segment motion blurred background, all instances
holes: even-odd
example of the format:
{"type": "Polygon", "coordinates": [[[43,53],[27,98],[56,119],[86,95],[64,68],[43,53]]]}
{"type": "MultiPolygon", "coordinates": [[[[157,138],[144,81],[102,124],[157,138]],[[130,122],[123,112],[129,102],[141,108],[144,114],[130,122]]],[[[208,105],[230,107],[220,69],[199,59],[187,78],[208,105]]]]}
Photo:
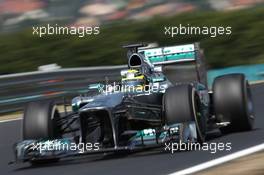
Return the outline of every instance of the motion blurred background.
{"type": "MultiPolygon", "coordinates": [[[[87,85],[99,81],[108,82],[120,76],[120,70],[112,65],[126,64],[125,50],[120,47],[124,44],[142,42],[157,43],[161,46],[184,44],[195,42],[200,42],[205,54],[208,70],[208,84],[211,85],[214,77],[222,74],[236,72],[245,73],[249,81],[264,81],[264,0],[0,0],[0,121],[5,121],[22,119],[24,107],[28,102],[47,99],[52,100],[59,104],[70,104],[71,99],[77,95],[87,93],[87,85]],[[70,35],[47,35],[40,37],[33,35],[32,27],[41,26],[46,26],[47,24],[65,26],[100,26],[100,35],[87,35],[82,38],[70,35]],[[164,34],[164,26],[180,26],[178,24],[205,27],[232,26],[232,35],[219,35],[213,38],[208,35],[178,35],[173,38],[164,34]],[[16,73],[27,72],[50,68],[65,68],[98,66],[111,65],[110,68],[79,68],[56,71],[40,71],[31,73],[13,74],[16,73]],[[43,66],[55,63],[59,66],[43,66]],[[112,72],[112,77],[104,77],[112,72]]],[[[5,171],[10,172],[33,174],[44,172],[72,172],[75,168],[67,163],[68,169],[63,166],[52,166],[50,170],[43,166],[39,169],[20,168],[15,170],[13,166],[6,166],[10,158],[12,145],[21,134],[20,123],[11,124],[2,125],[1,157],[0,161],[3,165],[0,174],[5,174],[5,171]]],[[[257,116],[258,124],[255,132],[238,134],[225,137],[223,141],[230,140],[234,141],[234,152],[248,145],[259,143],[263,135],[262,118],[257,116]]],[[[240,170],[253,175],[253,167],[259,174],[263,174],[262,169],[255,168],[256,162],[263,162],[263,156],[259,161],[255,157],[251,163],[238,163],[237,167],[223,167],[228,170],[240,170]]],[[[254,89],[254,93],[257,98],[258,115],[261,115],[263,103],[261,103],[262,85],[254,89]]],[[[209,156],[205,157],[198,154],[188,155],[190,162],[197,164],[197,160],[207,160],[209,156]]],[[[165,165],[169,167],[166,160],[172,162],[171,155],[169,159],[158,156],[158,158],[151,157],[151,160],[165,161],[158,169],[165,165]]],[[[123,161],[123,165],[134,160],[117,159],[117,162],[123,161]]],[[[102,167],[91,164],[93,172],[102,167]]],[[[115,162],[108,165],[106,161],[102,165],[110,167],[115,166],[115,162]]],[[[88,165],[81,161],[76,168],[88,165]]],[[[142,160],[149,163],[149,159],[140,158],[133,161],[142,160]]],[[[181,166],[189,161],[181,161],[182,156],[179,161],[181,166]]],[[[225,171],[217,169],[215,174],[225,171]]],[[[122,167],[128,171],[127,166],[122,167]]]]}
{"type": "Polygon", "coordinates": [[[0,0],[0,74],[6,74],[37,70],[38,66],[55,63],[63,67],[80,67],[100,65],[113,65],[126,63],[124,56],[125,52],[120,46],[125,43],[146,42],[157,42],[161,45],[188,43],[199,41],[204,49],[208,64],[209,69],[236,65],[264,63],[264,38],[263,34],[264,28],[264,0],[146,0],[31,0],[0,0]],[[88,35],[82,38],[75,36],[57,35],[40,37],[32,35],[32,27],[48,24],[55,24],[67,26],[100,26],[100,34],[94,36],[88,35]],[[194,26],[232,26],[232,35],[223,35],[213,38],[208,35],[183,35],[172,38],[168,36],[164,35],[164,26],[177,26],[180,24],[194,26]]]}

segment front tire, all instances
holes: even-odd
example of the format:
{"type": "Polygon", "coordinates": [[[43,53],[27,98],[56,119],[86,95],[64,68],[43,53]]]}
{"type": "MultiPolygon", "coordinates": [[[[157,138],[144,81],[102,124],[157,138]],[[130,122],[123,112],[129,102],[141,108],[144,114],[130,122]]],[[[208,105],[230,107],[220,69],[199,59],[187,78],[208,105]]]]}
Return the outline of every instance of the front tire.
{"type": "Polygon", "coordinates": [[[224,75],[216,78],[213,84],[213,101],[215,112],[216,118],[221,122],[231,122],[228,126],[220,128],[221,132],[224,134],[233,132],[248,131],[253,129],[254,119],[254,115],[252,98],[250,88],[248,83],[245,78],[244,74],[230,74],[228,75],[224,75]]]}
{"type": "Polygon", "coordinates": [[[23,138],[24,140],[31,139],[53,139],[58,138],[60,137],[59,130],[57,123],[58,120],[60,116],[58,111],[56,107],[52,102],[48,101],[42,101],[38,102],[32,102],[28,103],[25,109],[24,115],[23,126],[23,138]]]}
{"type": "Polygon", "coordinates": [[[178,85],[167,89],[164,95],[163,103],[165,123],[168,125],[171,125],[179,123],[184,123],[188,122],[195,121],[197,133],[197,138],[198,142],[203,142],[205,138],[206,122],[206,121],[200,110],[201,104],[199,97],[197,93],[193,87],[189,84],[184,84],[182,85],[178,85]]]}
{"type": "MultiPolygon", "coordinates": [[[[54,139],[61,138],[60,130],[58,124],[58,120],[60,117],[58,110],[55,105],[51,102],[49,101],[41,101],[37,102],[32,102],[28,103],[26,107],[24,112],[23,125],[23,140],[27,140],[34,139],[32,140],[46,139],[50,139],[50,140],[54,139]]],[[[43,164],[52,163],[59,161],[59,158],[51,158],[53,159],[37,160],[32,160],[30,161],[32,165],[39,165],[43,164]]]]}

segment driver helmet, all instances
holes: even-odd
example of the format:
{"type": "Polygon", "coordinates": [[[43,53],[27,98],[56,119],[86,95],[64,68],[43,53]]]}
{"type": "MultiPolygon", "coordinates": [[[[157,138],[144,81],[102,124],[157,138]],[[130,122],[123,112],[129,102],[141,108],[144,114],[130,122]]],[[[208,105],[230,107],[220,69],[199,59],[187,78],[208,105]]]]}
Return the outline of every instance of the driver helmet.
{"type": "Polygon", "coordinates": [[[146,79],[144,75],[142,73],[135,69],[129,69],[129,71],[128,69],[126,73],[122,78],[122,85],[137,87],[144,87],[146,83],[146,79]]]}

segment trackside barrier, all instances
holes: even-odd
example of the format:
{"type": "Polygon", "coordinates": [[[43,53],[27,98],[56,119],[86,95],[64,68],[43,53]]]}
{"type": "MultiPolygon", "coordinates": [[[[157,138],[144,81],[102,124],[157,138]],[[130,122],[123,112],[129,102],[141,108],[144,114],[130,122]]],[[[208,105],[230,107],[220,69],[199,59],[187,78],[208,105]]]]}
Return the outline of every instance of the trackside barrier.
{"type": "MultiPolygon", "coordinates": [[[[122,65],[118,66],[105,66],[95,67],[77,68],[73,68],[61,69],[47,72],[45,71],[41,71],[4,75],[0,76],[0,113],[10,112],[23,109],[24,105],[28,102],[36,100],[47,99],[51,99],[62,100],[62,97],[69,99],[87,90],[88,84],[99,82],[112,82],[120,79],[120,71],[127,68],[127,65],[122,65]]],[[[216,76],[232,73],[244,73],[249,81],[253,82],[256,81],[264,80],[264,64],[259,64],[257,65],[253,65],[239,66],[220,69],[213,70],[209,70],[207,74],[208,82],[209,87],[211,87],[214,79],[216,76]]]]}
{"type": "Polygon", "coordinates": [[[89,83],[102,82],[108,81],[109,82],[117,80],[120,76],[120,71],[125,68],[127,68],[127,65],[121,65],[119,66],[103,66],[97,67],[75,68],[70,68],[60,69],[52,71],[41,71],[22,73],[15,74],[5,75],[0,76],[0,113],[14,111],[23,108],[24,104],[30,101],[38,100],[48,98],[69,97],[77,94],[81,91],[87,89],[89,83]]]}

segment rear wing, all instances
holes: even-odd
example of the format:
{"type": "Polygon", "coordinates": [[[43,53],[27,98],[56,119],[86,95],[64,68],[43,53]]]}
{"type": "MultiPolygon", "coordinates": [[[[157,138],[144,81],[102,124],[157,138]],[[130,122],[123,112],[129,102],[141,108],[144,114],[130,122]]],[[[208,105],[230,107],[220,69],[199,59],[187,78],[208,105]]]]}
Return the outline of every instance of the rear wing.
{"type": "Polygon", "coordinates": [[[145,60],[149,62],[155,66],[159,66],[162,67],[162,71],[169,80],[174,84],[181,83],[186,83],[199,82],[207,86],[207,78],[206,65],[204,59],[203,51],[200,48],[199,43],[192,43],[194,44],[189,44],[173,46],[153,48],[145,48],[139,47],[137,52],[144,55],[145,60]]]}
{"type": "Polygon", "coordinates": [[[170,82],[174,84],[181,83],[186,83],[199,82],[207,86],[207,79],[206,64],[205,64],[203,51],[200,48],[199,43],[195,43],[182,45],[163,47],[150,47],[146,44],[134,44],[125,46],[123,47],[128,49],[127,56],[128,60],[132,54],[137,53],[143,55],[145,60],[150,63],[155,67],[159,67],[170,82]]]}
{"type": "Polygon", "coordinates": [[[153,64],[154,65],[168,64],[175,63],[195,61],[197,58],[197,53],[200,49],[199,48],[199,43],[193,43],[195,44],[190,44],[174,46],[165,47],[153,48],[138,48],[138,53],[143,54],[146,60],[153,64]]]}

